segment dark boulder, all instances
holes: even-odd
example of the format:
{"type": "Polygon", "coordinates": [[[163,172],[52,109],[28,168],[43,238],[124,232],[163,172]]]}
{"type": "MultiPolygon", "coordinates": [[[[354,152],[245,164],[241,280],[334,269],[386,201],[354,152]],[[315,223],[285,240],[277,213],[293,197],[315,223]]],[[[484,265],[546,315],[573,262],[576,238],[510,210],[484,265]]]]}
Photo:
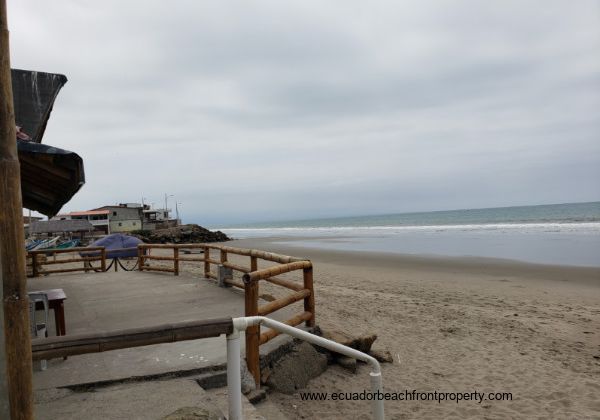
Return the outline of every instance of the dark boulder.
{"type": "Polygon", "coordinates": [[[152,231],[136,231],[131,233],[146,243],[198,243],[221,242],[228,241],[231,239],[221,231],[211,231],[196,224],[188,224],[164,229],[159,229],[152,231]]]}

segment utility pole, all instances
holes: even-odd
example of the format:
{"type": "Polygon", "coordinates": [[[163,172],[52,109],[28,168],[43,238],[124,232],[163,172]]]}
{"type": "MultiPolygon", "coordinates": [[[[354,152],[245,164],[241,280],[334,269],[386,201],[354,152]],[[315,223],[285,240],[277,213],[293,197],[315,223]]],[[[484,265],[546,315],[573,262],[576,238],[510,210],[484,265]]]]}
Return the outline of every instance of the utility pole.
{"type": "Polygon", "coordinates": [[[174,195],[168,195],[166,192],[165,194],[165,205],[164,212],[166,215],[166,221],[168,224],[169,217],[168,212],[168,198],[170,197],[174,197],[174,195]]]}
{"type": "Polygon", "coordinates": [[[0,352],[1,372],[6,368],[5,375],[0,376],[0,410],[5,409],[8,396],[10,418],[0,411],[0,417],[15,420],[33,420],[32,375],[32,359],[29,323],[28,297],[26,291],[24,234],[22,222],[23,218],[20,172],[16,140],[16,130],[12,89],[6,0],[0,0],[0,280],[2,281],[3,315],[2,331],[4,338],[0,352]],[[2,383],[6,377],[6,392],[2,383]]]}

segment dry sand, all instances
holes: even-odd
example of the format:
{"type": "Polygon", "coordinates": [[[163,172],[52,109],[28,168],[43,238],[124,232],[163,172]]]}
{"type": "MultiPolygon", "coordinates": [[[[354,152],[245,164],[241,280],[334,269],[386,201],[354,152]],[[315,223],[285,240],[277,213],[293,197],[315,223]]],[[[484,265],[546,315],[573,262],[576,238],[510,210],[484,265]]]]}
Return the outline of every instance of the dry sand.
{"type": "MultiPolygon", "coordinates": [[[[454,402],[392,401],[385,403],[387,418],[488,418],[600,418],[600,268],[584,268],[534,265],[509,261],[478,259],[439,259],[394,255],[327,251],[283,246],[267,239],[230,241],[231,246],[255,248],[310,258],[314,262],[317,309],[317,323],[324,329],[336,329],[358,333],[376,333],[379,337],[373,347],[388,350],[394,355],[395,363],[382,365],[385,391],[402,392],[406,390],[456,392],[511,392],[513,401],[454,402]]],[[[269,399],[291,418],[323,419],[371,418],[369,402],[302,401],[299,395],[272,393],[269,399]]],[[[329,392],[359,392],[368,387],[368,367],[363,364],[355,375],[332,365],[325,374],[311,381],[306,391],[329,392]]]]}

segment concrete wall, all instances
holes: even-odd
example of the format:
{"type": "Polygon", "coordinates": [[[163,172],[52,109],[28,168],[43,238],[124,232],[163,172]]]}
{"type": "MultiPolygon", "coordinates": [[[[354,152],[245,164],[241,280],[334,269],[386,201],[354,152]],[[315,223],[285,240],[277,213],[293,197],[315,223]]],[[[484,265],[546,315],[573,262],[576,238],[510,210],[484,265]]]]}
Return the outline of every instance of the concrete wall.
{"type": "Polygon", "coordinates": [[[111,222],[111,230],[112,228],[112,221],[126,221],[135,219],[140,220],[141,216],[141,208],[132,208],[122,207],[114,206],[116,207],[109,206],[101,208],[109,211],[109,218],[111,222]]]}
{"type": "Polygon", "coordinates": [[[123,232],[129,232],[134,230],[138,230],[142,229],[142,225],[140,219],[132,219],[128,220],[117,220],[119,221],[111,220],[110,223],[110,233],[123,232]]]}

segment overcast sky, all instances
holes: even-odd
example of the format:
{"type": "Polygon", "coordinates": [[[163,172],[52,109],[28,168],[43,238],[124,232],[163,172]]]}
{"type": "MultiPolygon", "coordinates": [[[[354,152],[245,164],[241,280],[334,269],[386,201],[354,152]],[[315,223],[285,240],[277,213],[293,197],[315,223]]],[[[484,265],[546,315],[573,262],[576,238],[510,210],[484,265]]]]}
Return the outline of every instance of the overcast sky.
{"type": "Polygon", "coordinates": [[[180,202],[184,221],[210,225],[255,221],[600,200],[600,1],[336,1],[154,1],[8,0],[12,67],[66,74],[69,80],[57,99],[43,142],[80,153],[84,160],[87,183],[63,210],[81,210],[119,202],[148,202],[160,206],[167,192],[180,202]]]}

